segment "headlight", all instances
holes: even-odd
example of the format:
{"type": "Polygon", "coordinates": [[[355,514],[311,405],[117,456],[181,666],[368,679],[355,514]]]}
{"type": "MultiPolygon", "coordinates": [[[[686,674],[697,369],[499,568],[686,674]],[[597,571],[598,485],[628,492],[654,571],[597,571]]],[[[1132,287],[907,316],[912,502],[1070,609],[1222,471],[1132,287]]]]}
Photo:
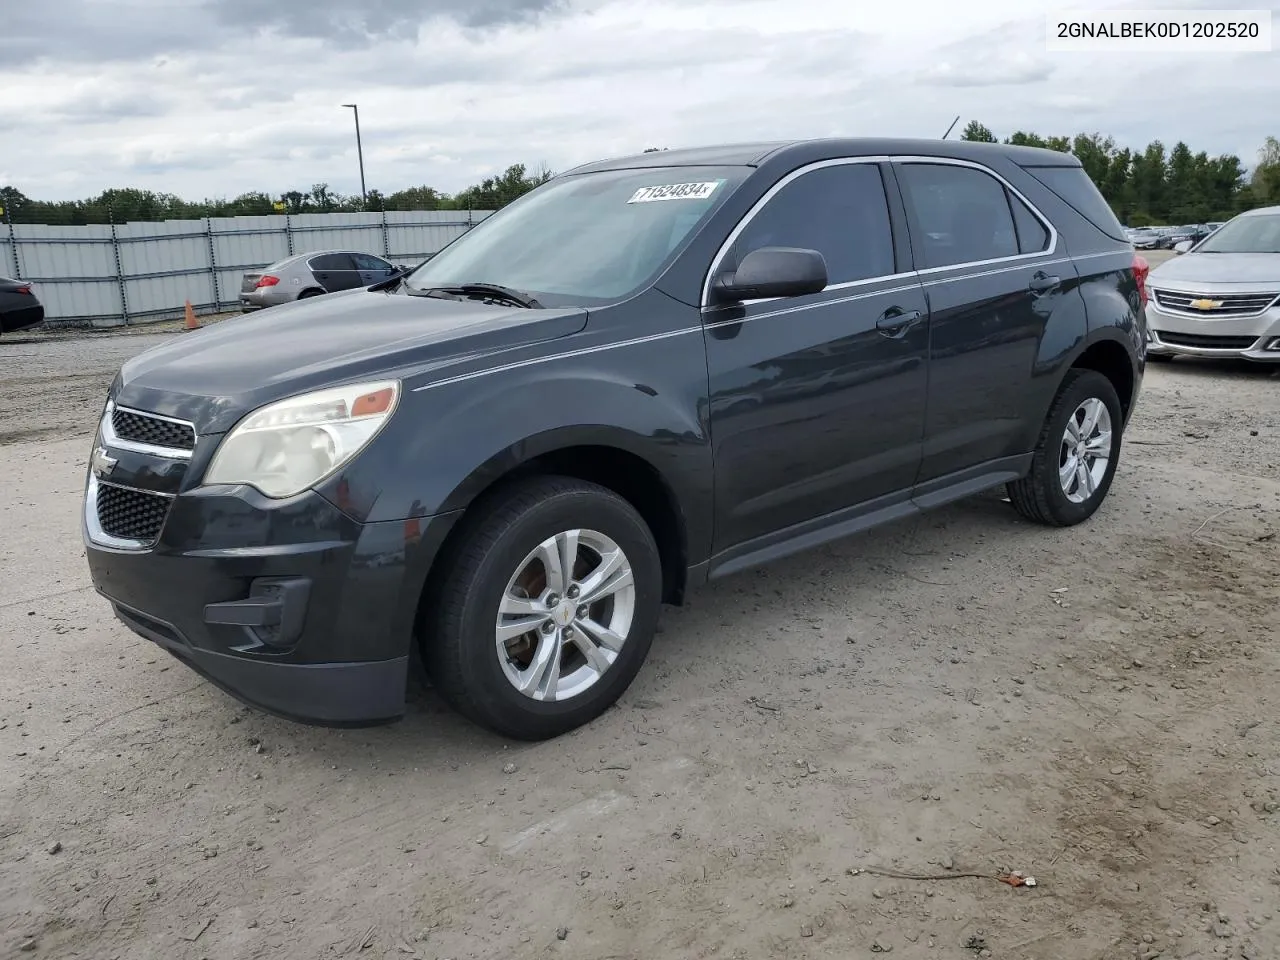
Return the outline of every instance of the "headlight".
{"type": "Polygon", "coordinates": [[[399,381],[384,381],[316,391],[267,405],[242,420],[222,442],[204,479],[205,484],[250,484],[270,498],[287,498],[307,489],[337,470],[370,442],[395,409],[400,391],[399,381]]]}

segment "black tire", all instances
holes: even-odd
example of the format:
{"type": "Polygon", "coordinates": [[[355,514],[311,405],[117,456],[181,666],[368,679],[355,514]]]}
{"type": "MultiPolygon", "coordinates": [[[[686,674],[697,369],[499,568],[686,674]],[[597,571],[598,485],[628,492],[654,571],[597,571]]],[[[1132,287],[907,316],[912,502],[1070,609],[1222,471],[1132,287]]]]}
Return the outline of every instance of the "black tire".
{"type": "Polygon", "coordinates": [[[313,288],[302,291],[299,295],[298,300],[303,299],[321,296],[325,294],[326,291],[313,288]]]}
{"type": "Polygon", "coordinates": [[[450,705],[475,722],[509,738],[534,741],[556,737],[590,721],[614,704],[630,685],[647,656],[660,617],[662,574],[659,550],[646,523],[628,502],[605,487],[565,477],[539,477],[517,483],[472,508],[476,513],[464,519],[456,546],[441,557],[447,576],[429,597],[423,632],[423,659],[432,685],[450,705]],[[505,674],[496,647],[495,629],[501,597],[526,556],[544,540],[571,529],[593,529],[615,541],[631,564],[635,593],[631,627],[614,663],[585,691],[562,701],[536,700],[519,692],[505,674]]]}
{"type": "Polygon", "coordinates": [[[1122,410],[1115,388],[1106,377],[1095,371],[1074,369],[1068,372],[1050,409],[1037,441],[1029,475],[1007,485],[1008,495],[1015,509],[1025,518],[1045,525],[1061,527],[1076,525],[1089,518],[1106,498],[1118,464],[1123,429],[1122,410]],[[1081,405],[1091,398],[1103,402],[1111,421],[1111,441],[1109,458],[1104,474],[1092,494],[1081,502],[1073,502],[1064,490],[1059,475],[1062,441],[1069,420],[1081,405]]]}

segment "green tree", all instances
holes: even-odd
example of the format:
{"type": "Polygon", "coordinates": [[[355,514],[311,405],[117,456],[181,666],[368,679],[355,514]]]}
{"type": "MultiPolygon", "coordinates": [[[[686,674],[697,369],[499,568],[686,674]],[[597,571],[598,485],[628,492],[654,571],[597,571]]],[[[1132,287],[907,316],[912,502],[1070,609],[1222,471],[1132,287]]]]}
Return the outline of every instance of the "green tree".
{"type": "Polygon", "coordinates": [[[1077,157],[1093,181],[1101,187],[1109,181],[1111,163],[1115,154],[1115,145],[1113,140],[1098,133],[1076,135],[1071,142],[1069,151],[1077,157]]]}
{"type": "Polygon", "coordinates": [[[976,120],[967,123],[961,135],[960,139],[964,141],[997,143],[997,139],[990,129],[976,120]]]}
{"type": "Polygon", "coordinates": [[[1259,152],[1258,162],[1253,171],[1250,182],[1254,198],[1260,204],[1267,205],[1280,204],[1280,140],[1270,135],[1259,152]]]}

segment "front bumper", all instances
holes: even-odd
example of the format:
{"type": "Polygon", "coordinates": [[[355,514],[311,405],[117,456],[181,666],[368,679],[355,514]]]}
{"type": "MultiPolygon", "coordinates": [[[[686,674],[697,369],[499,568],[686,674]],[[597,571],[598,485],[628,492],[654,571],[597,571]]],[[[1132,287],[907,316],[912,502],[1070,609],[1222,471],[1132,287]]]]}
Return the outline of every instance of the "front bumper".
{"type": "Polygon", "coordinates": [[[1147,306],[1148,336],[1147,353],[1171,356],[1177,355],[1280,363],[1280,304],[1250,316],[1200,317],[1162,307],[1154,296],[1147,306]]]}
{"type": "MultiPolygon", "coordinates": [[[[298,721],[338,725],[386,722],[403,715],[409,656],[422,588],[431,564],[458,514],[361,524],[321,495],[312,491],[275,501],[246,486],[201,487],[198,482],[220,437],[198,437],[191,452],[123,438],[113,428],[113,406],[107,405],[92,466],[87,475],[81,531],[93,587],[109,601],[120,620],[238,698],[264,710],[298,721]]],[[[119,408],[124,417],[152,416],[119,408]]]]}

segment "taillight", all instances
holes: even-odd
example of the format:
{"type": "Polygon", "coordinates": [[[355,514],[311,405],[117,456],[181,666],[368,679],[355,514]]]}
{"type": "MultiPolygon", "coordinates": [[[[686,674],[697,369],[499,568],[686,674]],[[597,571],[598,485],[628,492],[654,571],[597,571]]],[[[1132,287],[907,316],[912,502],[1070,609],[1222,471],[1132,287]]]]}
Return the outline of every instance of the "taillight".
{"type": "Polygon", "coordinates": [[[32,295],[32,288],[29,286],[18,286],[14,292],[21,295],[32,295]]]}
{"type": "Polygon", "coordinates": [[[269,287],[279,284],[279,278],[271,275],[265,275],[260,277],[255,284],[255,288],[269,287]]]}
{"type": "Polygon", "coordinates": [[[1133,262],[1133,269],[1141,302],[1145,306],[1149,299],[1146,282],[1150,271],[1150,267],[1147,261],[1142,256],[1135,254],[1133,262]]]}

